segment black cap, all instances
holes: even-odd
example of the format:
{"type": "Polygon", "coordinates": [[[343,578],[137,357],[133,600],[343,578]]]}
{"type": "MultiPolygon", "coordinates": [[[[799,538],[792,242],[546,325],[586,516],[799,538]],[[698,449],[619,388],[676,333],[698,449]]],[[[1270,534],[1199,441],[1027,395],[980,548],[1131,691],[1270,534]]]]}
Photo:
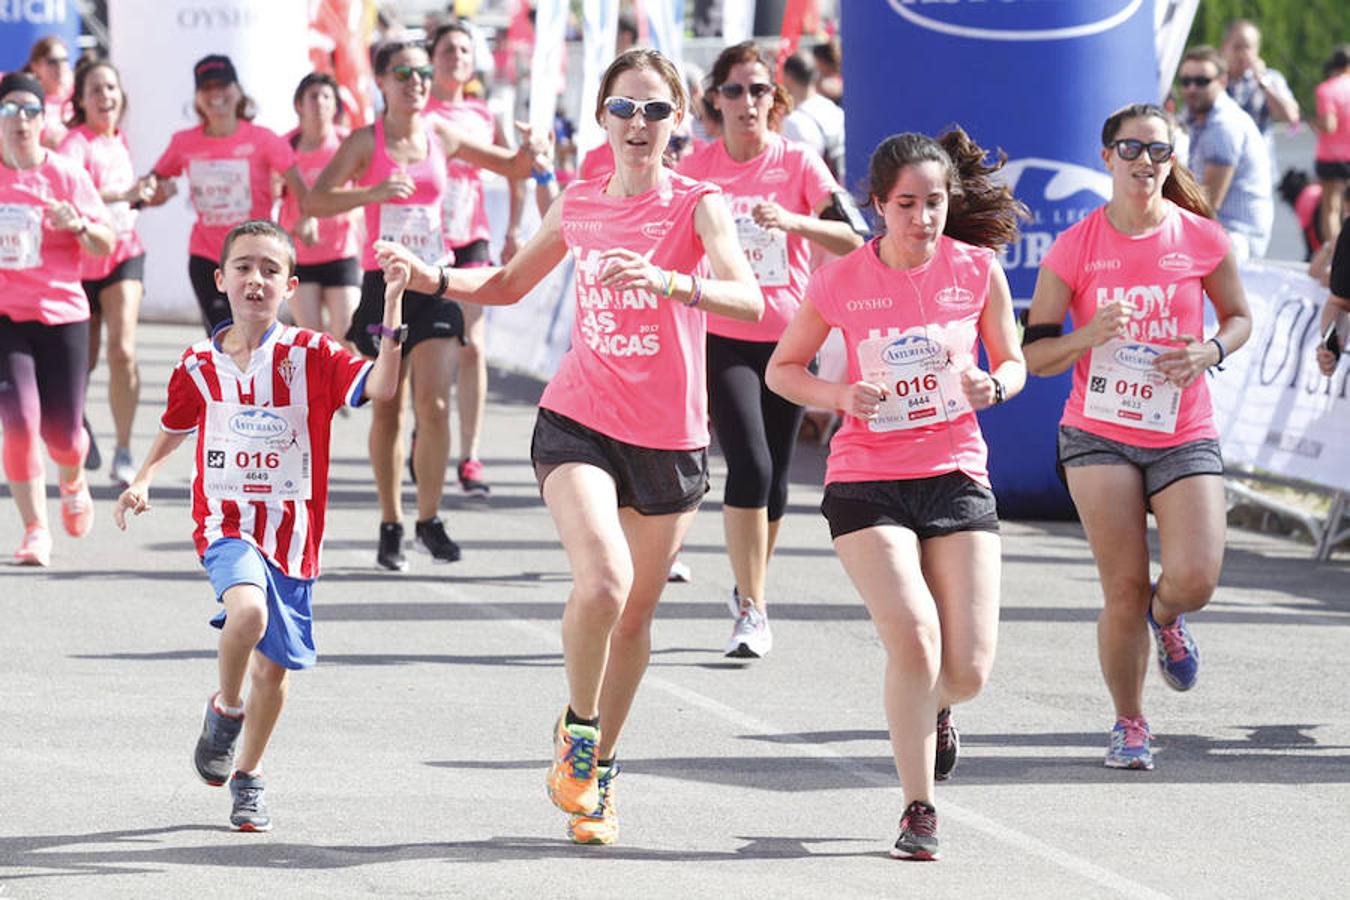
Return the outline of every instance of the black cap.
{"type": "Polygon", "coordinates": [[[195,88],[200,89],[210,83],[215,82],[226,84],[232,84],[238,81],[237,75],[232,62],[228,56],[214,54],[204,57],[195,64],[194,68],[195,88]]]}
{"type": "Polygon", "coordinates": [[[45,91],[39,81],[30,74],[20,71],[7,73],[0,81],[0,98],[18,90],[34,94],[41,103],[45,103],[45,91]]]}

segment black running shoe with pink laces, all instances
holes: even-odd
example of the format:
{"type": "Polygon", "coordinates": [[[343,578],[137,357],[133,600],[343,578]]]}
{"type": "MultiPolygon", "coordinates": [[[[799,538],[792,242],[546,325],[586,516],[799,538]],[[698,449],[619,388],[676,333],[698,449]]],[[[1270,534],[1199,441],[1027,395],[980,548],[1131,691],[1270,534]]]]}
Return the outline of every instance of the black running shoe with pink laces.
{"type": "Polygon", "coordinates": [[[939,859],[939,844],[937,836],[937,819],[935,809],[931,804],[916,800],[909,804],[900,821],[900,833],[890,853],[891,858],[909,860],[930,861],[939,859]]]}

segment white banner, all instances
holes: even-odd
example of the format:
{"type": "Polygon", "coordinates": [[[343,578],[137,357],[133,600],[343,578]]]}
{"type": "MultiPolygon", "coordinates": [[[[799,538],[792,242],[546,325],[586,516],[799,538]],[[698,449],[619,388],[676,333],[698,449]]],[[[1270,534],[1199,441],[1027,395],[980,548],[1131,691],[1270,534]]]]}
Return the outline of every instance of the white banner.
{"type": "Polygon", "coordinates": [[[1168,97],[1177,68],[1187,43],[1193,21],[1199,6],[1199,0],[1155,0],[1155,55],[1158,67],[1158,91],[1157,98],[1159,102],[1168,97]]]}
{"type": "Polygon", "coordinates": [[[1226,362],[1209,384],[1226,463],[1256,467],[1272,473],[1343,491],[1350,491],[1350,467],[1346,450],[1350,445],[1350,399],[1346,398],[1350,369],[1344,361],[1332,377],[1321,376],[1314,359],[1321,309],[1328,291],[1304,273],[1265,262],[1244,263],[1241,273],[1254,324],[1251,340],[1226,362]]]}
{"type": "MultiPolygon", "coordinates": [[[[194,92],[193,66],[203,55],[222,53],[231,56],[244,91],[258,103],[258,123],[280,132],[293,128],[296,118],[292,105],[293,89],[309,70],[307,3],[266,0],[219,0],[207,6],[193,0],[115,0],[108,9],[112,59],[120,71],[128,99],[128,114],[124,123],[138,173],[146,173],[166,148],[173,133],[200,123],[193,106],[194,92]]],[[[187,190],[181,184],[178,195],[162,207],[146,210],[138,219],[137,229],[147,249],[144,318],[199,322],[201,318],[188,278],[188,236],[195,217],[187,201],[187,190]]]]}
{"type": "Polygon", "coordinates": [[[565,29],[568,7],[566,0],[538,0],[535,9],[535,38],[530,71],[529,120],[534,135],[545,135],[552,130],[561,84],[565,47],[565,29]]]}
{"type": "Polygon", "coordinates": [[[594,109],[602,75],[613,57],[616,44],[619,0],[584,0],[583,8],[584,12],[582,86],[579,109],[574,120],[577,124],[576,146],[578,160],[584,159],[586,153],[605,141],[604,132],[595,120],[594,109]]]}
{"type": "Polygon", "coordinates": [[[754,0],[722,0],[722,36],[725,46],[731,46],[753,38],[755,7],[754,0]]]}
{"type": "Polygon", "coordinates": [[[678,66],[682,65],[685,21],[685,0],[643,0],[642,8],[648,19],[648,30],[651,46],[673,61],[678,66]]]}

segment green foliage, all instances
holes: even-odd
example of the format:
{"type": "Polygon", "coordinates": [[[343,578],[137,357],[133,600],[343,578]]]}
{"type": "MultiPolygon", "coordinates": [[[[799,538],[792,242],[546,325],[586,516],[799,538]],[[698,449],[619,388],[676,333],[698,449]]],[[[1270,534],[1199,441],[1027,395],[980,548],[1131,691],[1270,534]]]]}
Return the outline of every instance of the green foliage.
{"type": "Polygon", "coordinates": [[[1261,54],[1269,67],[1279,70],[1285,75],[1304,110],[1304,118],[1312,116],[1315,86],[1323,80],[1322,66],[1337,44],[1350,42],[1350,3],[1345,0],[1204,0],[1200,3],[1187,45],[1209,44],[1220,48],[1228,22],[1236,18],[1245,18],[1254,22],[1262,33],[1261,54]]]}

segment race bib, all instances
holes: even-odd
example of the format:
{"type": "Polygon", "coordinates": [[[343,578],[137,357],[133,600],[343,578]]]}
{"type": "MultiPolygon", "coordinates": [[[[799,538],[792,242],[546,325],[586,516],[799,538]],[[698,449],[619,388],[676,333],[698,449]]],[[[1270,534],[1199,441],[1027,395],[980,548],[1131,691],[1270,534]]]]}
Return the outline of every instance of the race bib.
{"type": "Polygon", "coordinates": [[[477,197],[476,183],[472,181],[454,177],[447,177],[442,204],[442,222],[445,235],[451,246],[462,246],[468,242],[475,216],[477,197]]]}
{"type": "Polygon", "coordinates": [[[249,219],[252,207],[252,196],[248,159],[194,159],[189,163],[188,176],[192,203],[203,226],[230,227],[249,219]]]}
{"type": "Polygon", "coordinates": [[[311,499],[312,465],[306,406],[260,407],[213,401],[208,404],[203,444],[203,488],[207,497],[217,500],[248,501],[299,501],[311,499]]]}
{"type": "Polygon", "coordinates": [[[779,229],[764,229],[749,216],[736,219],[738,236],[758,282],[763,287],[785,287],[789,285],[787,246],[787,234],[779,229]]]}
{"type": "Polygon", "coordinates": [[[25,204],[0,204],[0,269],[27,269],[40,267],[42,263],[41,249],[43,212],[41,208],[25,204]]]}
{"type": "Polygon", "coordinates": [[[380,204],[379,239],[396,242],[407,248],[424,262],[434,265],[446,255],[441,223],[441,213],[436,207],[427,205],[397,204],[380,204]]]}
{"type": "Polygon", "coordinates": [[[1166,379],[1153,365],[1160,353],[1173,349],[1168,346],[1120,339],[1114,339],[1092,349],[1084,400],[1084,415],[1089,418],[1137,429],[1171,433],[1175,431],[1182,389],[1166,379]]]}
{"type": "Polygon", "coordinates": [[[862,380],[887,386],[887,395],[879,406],[877,415],[867,423],[871,432],[885,432],[923,427],[951,420],[973,411],[961,387],[961,374],[951,362],[949,349],[942,343],[919,334],[903,334],[896,328],[884,333],[874,328],[857,348],[859,370],[862,380]]]}

